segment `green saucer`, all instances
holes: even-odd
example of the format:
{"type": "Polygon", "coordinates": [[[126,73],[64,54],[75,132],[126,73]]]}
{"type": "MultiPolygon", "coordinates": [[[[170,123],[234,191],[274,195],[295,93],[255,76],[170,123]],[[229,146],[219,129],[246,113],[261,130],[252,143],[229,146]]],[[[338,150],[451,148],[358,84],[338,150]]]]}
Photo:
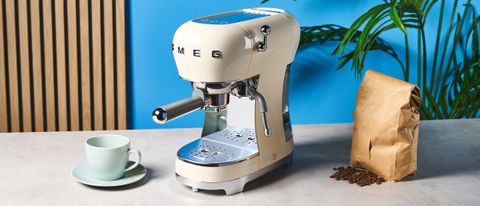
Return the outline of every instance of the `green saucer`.
{"type": "MultiPolygon", "coordinates": [[[[123,177],[117,180],[109,181],[99,180],[94,178],[89,169],[86,163],[81,165],[74,168],[71,173],[72,178],[79,182],[89,186],[104,187],[113,187],[122,186],[134,183],[140,180],[145,176],[147,172],[145,168],[140,164],[135,168],[125,173],[123,177]]],[[[128,166],[133,163],[134,162],[129,162],[128,166]]]]}

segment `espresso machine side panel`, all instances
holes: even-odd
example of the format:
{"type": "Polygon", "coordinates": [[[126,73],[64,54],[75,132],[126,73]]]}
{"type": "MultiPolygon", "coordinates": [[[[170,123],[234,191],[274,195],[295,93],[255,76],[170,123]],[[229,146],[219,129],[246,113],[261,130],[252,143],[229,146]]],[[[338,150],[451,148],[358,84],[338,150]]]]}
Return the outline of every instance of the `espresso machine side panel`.
{"type": "MultiPolygon", "coordinates": [[[[262,167],[268,166],[274,162],[287,156],[293,152],[293,138],[285,136],[290,134],[285,133],[291,128],[285,128],[284,115],[284,99],[286,94],[284,92],[284,82],[286,73],[287,65],[284,65],[283,68],[278,68],[269,72],[260,75],[257,91],[263,95],[267,103],[268,113],[268,120],[271,130],[271,134],[268,136],[261,132],[257,132],[257,139],[262,167]]],[[[263,122],[258,103],[254,106],[256,111],[255,116],[255,129],[258,131],[263,131],[263,122]]]]}

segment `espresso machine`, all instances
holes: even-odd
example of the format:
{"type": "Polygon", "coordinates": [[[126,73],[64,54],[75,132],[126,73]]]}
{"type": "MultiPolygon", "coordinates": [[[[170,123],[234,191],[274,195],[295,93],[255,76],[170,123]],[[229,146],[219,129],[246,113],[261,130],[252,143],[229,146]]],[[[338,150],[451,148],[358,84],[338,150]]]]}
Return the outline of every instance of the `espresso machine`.
{"type": "Polygon", "coordinates": [[[281,166],[291,165],[294,145],[288,106],[288,84],[290,68],[299,42],[300,32],[298,23],[292,15],[284,10],[269,8],[254,8],[239,10],[193,19],[180,26],[175,33],[171,47],[179,75],[183,79],[192,83],[192,97],[156,108],[151,116],[156,123],[163,124],[199,109],[204,109],[204,119],[201,137],[185,145],[178,150],[175,168],[176,179],[194,190],[224,190],[227,196],[243,191],[245,184],[281,166]],[[254,125],[250,128],[236,127],[227,123],[227,111],[231,97],[245,98],[255,102],[254,111],[254,125]]]}

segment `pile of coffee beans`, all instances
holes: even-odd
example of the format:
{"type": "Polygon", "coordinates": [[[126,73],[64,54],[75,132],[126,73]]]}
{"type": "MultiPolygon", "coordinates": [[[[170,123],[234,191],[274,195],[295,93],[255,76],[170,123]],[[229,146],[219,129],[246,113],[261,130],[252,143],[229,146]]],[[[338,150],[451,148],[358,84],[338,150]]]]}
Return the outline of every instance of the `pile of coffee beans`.
{"type": "Polygon", "coordinates": [[[373,184],[375,183],[378,184],[385,182],[384,178],[380,177],[373,173],[367,170],[350,166],[345,167],[341,166],[341,167],[334,168],[332,169],[336,172],[329,177],[338,181],[341,180],[345,180],[349,182],[350,184],[354,184],[354,183],[361,187],[373,184]]]}

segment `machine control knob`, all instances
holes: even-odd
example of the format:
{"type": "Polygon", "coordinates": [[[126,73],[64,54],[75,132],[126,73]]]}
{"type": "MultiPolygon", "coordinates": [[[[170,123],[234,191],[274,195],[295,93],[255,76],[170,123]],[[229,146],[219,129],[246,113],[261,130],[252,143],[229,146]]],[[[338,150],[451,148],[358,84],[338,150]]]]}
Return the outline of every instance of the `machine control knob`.
{"type": "Polygon", "coordinates": [[[271,27],[267,25],[263,25],[261,28],[261,32],[266,36],[270,34],[271,30],[271,27]]]}
{"type": "Polygon", "coordinates": [[[263,35],[263,42],[259,42],[257,45],[257,49],[259,52],[263,52],[267,50],[268,46],[267,40],[267,36],[271,33],[271,27],[267,25],[263,25],[260,29],[260,30],[263,35]]]}

